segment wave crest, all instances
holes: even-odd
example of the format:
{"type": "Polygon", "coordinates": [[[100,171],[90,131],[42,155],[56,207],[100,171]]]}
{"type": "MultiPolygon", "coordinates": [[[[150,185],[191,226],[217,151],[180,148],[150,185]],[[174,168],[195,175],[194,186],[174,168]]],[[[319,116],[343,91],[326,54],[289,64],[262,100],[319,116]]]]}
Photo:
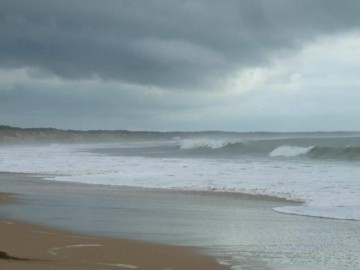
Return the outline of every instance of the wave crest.
{"type": "Polygon", "coordinates": [[[360,147],[358,146],[337,147],[319,146],[313,146],[303,147],[295,146],[283,145],[278,147],[271,151],[268,155],[271,157],[295,157],[299,156],[304,155],[310,158],[317,159],[324,159],[343,160],[347,160],[351,161],[360,160],[360,147]]]}
{"type": "Polygon", "coordinates": [[[342,147],[337,148],[331,147],[315,147],[309,152],[309,156],[312,158],[323,159],[331,159],[352,160],[360,160],[360,147],[356,146],[347,146],[347,147],[340,148],[342,147]]]}
{"type": "Polygon", "coordinates": [[[216,149],[220,149],[232,144],[234,144],[234,142],[232,142],[225,140],[219,140],[201,139],[197,139],[193,140],[189,139],[187,139],[179,142],[180,146],[180,149],[184,150],[188,150],[202,148],[216,149]]]}
{"type": "Polygon", "coordinates": [[[271,152],[269,154],[270,157],[293,157],[301,155],[305,155],[309,153],[313,148],[314,150],[314,146],[303,147],[293,146],[284,145],[276,148],[271,152]]]}

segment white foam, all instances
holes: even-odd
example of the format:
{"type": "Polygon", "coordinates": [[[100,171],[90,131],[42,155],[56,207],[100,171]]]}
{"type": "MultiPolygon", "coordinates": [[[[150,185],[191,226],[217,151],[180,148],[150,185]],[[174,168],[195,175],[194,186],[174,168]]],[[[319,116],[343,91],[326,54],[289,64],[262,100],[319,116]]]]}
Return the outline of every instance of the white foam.
{"type": "Polygon", "coordinates": [[[323,217],[360,220],[360,171],[357,163],[351,163],[330,161],[275,159],[264,158],[242,159],[159,158],[155,158],[96,155],[92,153],[79,151],[94,146],[78,145],[67,146],[63,145],[51,145],[53,146],[21,147],[0,147],[0,171],[34,173],[39,174],[54,175],[48,180],[68,181],[95,184],[163,188],[172,188],[198,190],[215,190],[244,192],[256,194],[264,194],[293,199],[300,199],[306,202],[305,206],[281,208],[275,210],[289,213],[319,216],[323,217]]]}
{"type": "Polygon", "coordinates": [[[68,245],[60,247],[54,247],[49,249],[48,252],[50,254],[54,256],[57,256],[57,252],[60,250],[65,249],[79,248],[90,247],[100,247],[103,245],[97,244],[78,244],[76,245],[68,245]]]}
{"type": "Polygon", "coordinates": [[[180,149],[187,150],[191,149],[202,148],[219,149],[224,147],[230,144],[231,142],[226,140],[222,140],[204,139],[187,139],[185,140],[181,140],[179,141],[180,147],[180,149]]]}
{"type": "Polygon", "coordinates": [[[119,263],[115,264],[111,263],[98,263],[98,265],[110,266],[124,268],[132,269],[136,269],[140,267],[137,266],[128,264],[119,263]]]}
{"type": "Polygon", "coordinates": [[[281,157],[279,156],[288,157],[293,157],[306,154],[314,148],[313,146],[306,147],[290,146],[285,145],[278,147],[271,152],[269,154],[270,157],[281,157]]]}

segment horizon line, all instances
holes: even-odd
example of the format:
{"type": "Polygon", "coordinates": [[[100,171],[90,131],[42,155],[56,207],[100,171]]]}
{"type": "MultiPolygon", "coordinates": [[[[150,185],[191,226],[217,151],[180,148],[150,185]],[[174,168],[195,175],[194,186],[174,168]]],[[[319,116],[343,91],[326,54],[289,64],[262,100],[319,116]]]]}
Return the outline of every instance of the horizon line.
{"type": "Polygon", "coordinates": [[[191,131],[171,130],[167,131],[153,130],[141,130],[119,129],[75,129],[67,128],[45,127],[22,127],[7,125],[0,125],[0,130],[5,128],[25,130],[41,130],[39,129],[48,130],[53,130],[69,132],[69,131],[78,132],[135,132],[164,133],[212,133],[210,132],[217,133],[274,133],[280,134],[285,133],[360,133],[360,131],[354,130],[353,131],[347,130],[342,130],[324,131],[320,130],[314,131],[268,131],[264,130],[248,131],[235,131],[213,130],[203,130],[191,131]]]}

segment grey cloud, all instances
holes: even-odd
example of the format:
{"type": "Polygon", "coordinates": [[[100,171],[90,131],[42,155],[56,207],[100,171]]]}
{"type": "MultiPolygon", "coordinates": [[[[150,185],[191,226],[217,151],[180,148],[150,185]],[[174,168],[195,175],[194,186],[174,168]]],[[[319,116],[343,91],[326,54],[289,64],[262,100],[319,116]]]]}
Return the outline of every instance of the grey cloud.
{"type": "Polygon", "coordinates": [[[162,117],[173,114],[175,119],[177,115],[193,109],[204,109],[207,103],[200,100],[200,96],[196,99],[197,94],[188,95],[171,91],[164,91],[160,92],[149,89],[145,91],[116,83],[106,83],[93,81],[86,83],[73,81],[65,82],[65,88],[63,83],[30,81],[19,81],[10,86],[0,83],[0,123],[24,126],[52,126],[75,129],[79,128],[90,129],[94,127],[112,129],[116,128],[121,129],[125,126],[129,129],[162,129],[162,117]]]}
{"type": "Polygon", "coordinates": [[[360,2],[356,0],[351,1],[280,0],[267,1],[253,0],[232,1],[208,0],[175,1],[143,0],[134,1],[126,0],[84,0],[62,1],[38,0],[2,0],[0,4],[0,68],[27,67],[37,68],[67,79],[76,79],[97,76],[107,79],[137,84],[158,86],[168,88],[203,88],[214,83],[235,70],[246,67],[266,64],[278,51],[297,48],[319,36],[357,29],[360,25],[360,18],[357,13],[360,9],[360,2]]]}

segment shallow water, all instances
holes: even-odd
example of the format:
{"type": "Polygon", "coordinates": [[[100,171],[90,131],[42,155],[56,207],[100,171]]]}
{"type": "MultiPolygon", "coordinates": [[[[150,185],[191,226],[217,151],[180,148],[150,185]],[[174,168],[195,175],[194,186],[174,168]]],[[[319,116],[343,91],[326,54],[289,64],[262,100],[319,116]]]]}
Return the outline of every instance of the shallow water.
{"type": "Polygon", "coordinates": [[[297,204],[272,200],[256,200],[233,194],[186,192],[132,188],[124,188],[94,185],[87,185],[46,181],[13,174],[0,174],[0,190],[4,192],[17,192],[22,194],[16,197],[20,203],[0,207],[0,214],[29,221],[90,234],[94,234],[179,245],[190,245],[199,247],[214,255],[223,262],[231,264],[234,269],[270,269],[279,270],[288,269],[297,270],[320,269],[360,269],[360,263],[360,222],[306,217],[283,214],[272,211],[272,208],[297,204]]]}
{"type": "Polygon", "coordinates": [[[257,194],[262,194],[305,201],[305,205],[275,207],[276,211],[284,213],[353,220],[360,220],[360,135],[351,133],[309,134],[258,134],[220,133],[213,137],[181,137],[153,140],[126,141],[110,144],[41,145],[31,146],[17,145],[0,147],[0,171],[48,174],[50,180],[121,186],[192,190],[211,190],[257,194]]]}

